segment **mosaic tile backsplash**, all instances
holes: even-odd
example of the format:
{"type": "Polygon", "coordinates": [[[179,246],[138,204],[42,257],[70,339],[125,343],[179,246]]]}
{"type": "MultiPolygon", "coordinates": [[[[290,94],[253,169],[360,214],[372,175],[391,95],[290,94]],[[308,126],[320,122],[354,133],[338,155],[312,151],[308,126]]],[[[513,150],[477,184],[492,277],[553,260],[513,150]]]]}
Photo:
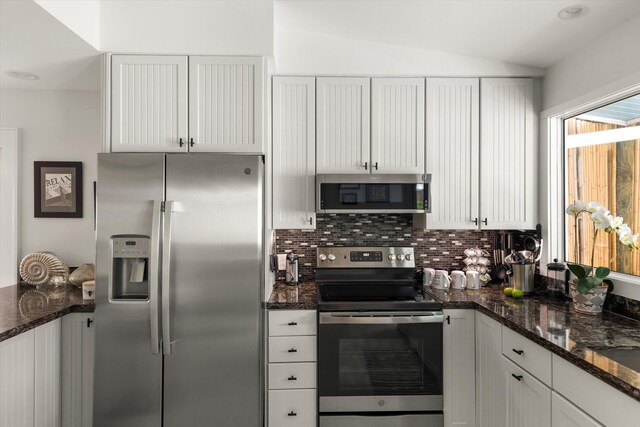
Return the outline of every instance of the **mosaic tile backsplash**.
{"type": "MultiPolygon", "coordinates": [[[[302,280],[315,280],[315,256],[317,247],[328,246],[411,246],[415,248],[417,268],[429,267],[454,270],[463,268],[464,250],[473,247],[480,247],[492,253],[495,231],[455,230],[435,230],[423,231],[412,228],[412,214],[318,214],[316,220],[317,225],[316,230],[276,230],[276,253],[285,253],[294,252],[300,256],[299,269],[302,280]]],[[[513,232],[515,246],[521,248],[526,235],[534,235],[535,231],[518,232],[513,232]]],[[[284,280],[284,272],[279,272],[277,280],[284,280]]]]}

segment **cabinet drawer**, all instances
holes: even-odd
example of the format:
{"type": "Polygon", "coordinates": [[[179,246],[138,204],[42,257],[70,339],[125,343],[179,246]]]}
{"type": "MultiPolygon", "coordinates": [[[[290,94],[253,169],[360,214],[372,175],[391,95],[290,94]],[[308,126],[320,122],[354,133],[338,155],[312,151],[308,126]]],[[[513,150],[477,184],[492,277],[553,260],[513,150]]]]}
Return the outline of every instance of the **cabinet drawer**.
{"type": "Polygon", "coordinates": [[[315,310],[269,310],[269,336],[284,336],[307,335],[316,335],[317,323],[315,310]]]}
{"type": "Polygon", "coordinates": [[[551,384],[551,352],[514,331],[504,326],[502,328],[502,353],[508,358],[533,375],[549,387],[551,384]]]}
{"type": "Polygon", "coordinates": [[[268,419],[270,427],[311,427],[316,426],[316,390],[305,390],[273,390],[268,392],[269,399],[268,408],[268,419]]]}
{"type": "Polygon", "coordinates": [[[552,427],[601,427],[603,426],[570,402],[555,392],[552,392],[552,427]]]}
{"type": "Polygon", "coordinates": [[[270,363],[268,369],[269,389],[315,389],[317,384],[316,379],[316,363],[270,363]]]}
{"type": "Polygon", "coordinates": [[[269,337],[269,362],[315,362],[317,359],[317,344],[315,336],[297,336],[293,337],[269,337]]]}

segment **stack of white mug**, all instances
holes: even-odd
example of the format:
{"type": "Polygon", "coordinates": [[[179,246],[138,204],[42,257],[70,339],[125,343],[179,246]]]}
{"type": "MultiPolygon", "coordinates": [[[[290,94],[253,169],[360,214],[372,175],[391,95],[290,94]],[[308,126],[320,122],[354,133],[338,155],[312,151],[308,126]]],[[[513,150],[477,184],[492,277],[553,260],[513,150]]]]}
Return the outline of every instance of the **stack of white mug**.
{"type": "Polygon", "coordinates": [[[474,290],[480,288],[480,274],[478,271],[468,270],[466,272],[459,270],[452,271],[450,276],[447,270],[436,270],[432,268],[423,268],[423,286],[428,287],[445,290],[450,288],[459,290],[470,289],[474,290]]]}

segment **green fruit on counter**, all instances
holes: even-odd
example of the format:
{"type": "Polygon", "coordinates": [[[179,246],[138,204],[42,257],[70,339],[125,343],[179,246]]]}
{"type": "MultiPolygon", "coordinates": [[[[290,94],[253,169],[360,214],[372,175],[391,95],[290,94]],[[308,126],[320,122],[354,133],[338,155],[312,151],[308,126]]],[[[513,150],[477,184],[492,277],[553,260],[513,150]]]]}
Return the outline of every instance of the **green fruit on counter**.
{"type": "Polygon", "coordinates": [[[508,287],[503,290],[504,295],[509,297],[513,295],[512,294],[514,290],[513,288],[508,287]]]}
{"type": "Polygon", "coordinates": [[[523,291],[519,290],[513,290],[511,294],[512,297],[516,299],[519,299],[523,297],[524,296],[523,291]]]}

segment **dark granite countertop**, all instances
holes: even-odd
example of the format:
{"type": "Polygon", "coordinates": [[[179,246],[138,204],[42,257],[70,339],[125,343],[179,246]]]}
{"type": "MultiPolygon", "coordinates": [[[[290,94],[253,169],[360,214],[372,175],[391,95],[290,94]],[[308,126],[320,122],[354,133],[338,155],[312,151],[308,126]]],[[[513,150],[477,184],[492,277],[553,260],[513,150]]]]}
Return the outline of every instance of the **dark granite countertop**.
{"type": "Polygon", "coordinates": [[[508,327],[576,365],[628,395],[640,401],[640,373],[606,357],[602,352],[608,350],[640,349],[640,322],[609,312],[594,316],[580,314],[572,310],[569,301],[557,301],[540,296],[528,297],[520,300],[504,297],[501,286],[488,286],[477,290],[437,290],[427,287],[427,292],[444,303],[444,308],[473,308],[493,318],[508,327]]]}
{"type": "Polygon", "coordinates": [[[93,312],[95,308],[94,302],[82,300],[82,289],[72,286],[62,286],[58,287],[46,286],[34,286],[22,284],[0,288],[0,342],[56,319],[71,312],[93,312]]]}
{"type": "MultiPolygon", "coordinates": [[[[557,301],[540,296],[528,297],[520,300],[504,297],[501,286],[488,286],[477,290],[436,290],[428,287],[427,292],[444,303],[445,309],[476,309],[542,346],[630,396],[640,401],[640,373],[605,356],[602,352],[608,350],[640,349],[640,322],[609,312],[596,316],[580,314],[572,310],[569,301],[557,301]]],[[[306,282],[298,285],[276,283],[266,305],[268,309],[317,309],[317,294],[314,282],[306,282]]]]}
{"type": "Polygon", "coordinates": [[[275,284],[266,305],[267,309],[289,309],[312,310],[316,310],[318,305],[318,300],[315,282],[304,282],[297,285],[293,285],[279,282],[275,284]]]}

